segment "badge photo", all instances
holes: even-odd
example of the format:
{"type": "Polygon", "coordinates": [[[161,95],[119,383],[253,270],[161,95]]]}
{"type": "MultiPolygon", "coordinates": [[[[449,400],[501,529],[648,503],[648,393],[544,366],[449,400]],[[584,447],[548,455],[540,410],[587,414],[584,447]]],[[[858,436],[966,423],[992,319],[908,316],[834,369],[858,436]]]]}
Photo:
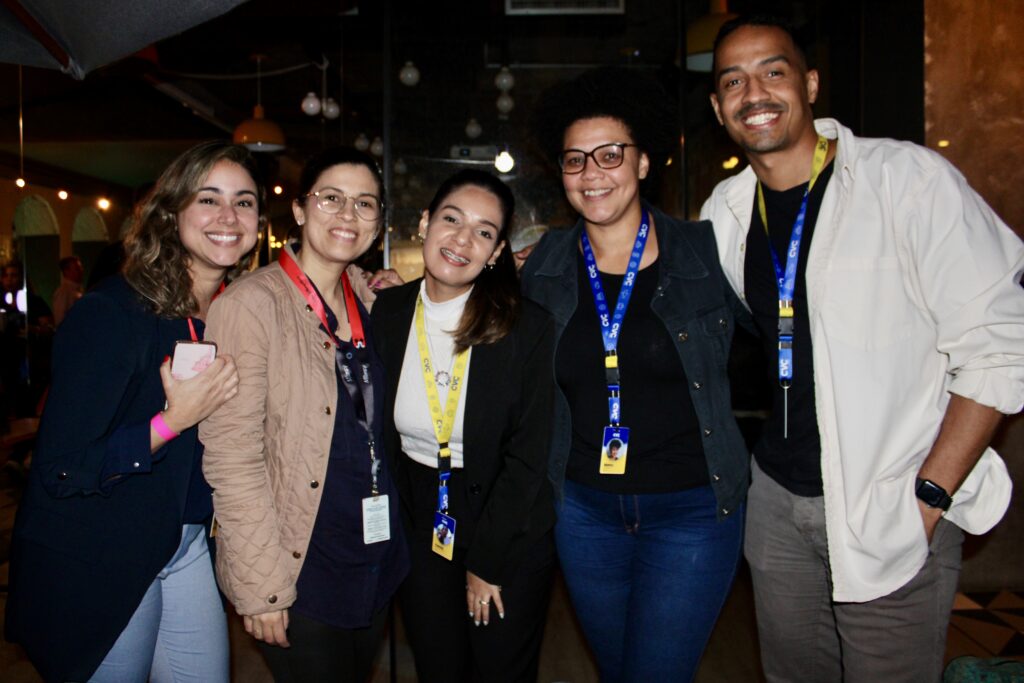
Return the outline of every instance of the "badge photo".
{"type": "Polygon", "coordinates": [[[629,434],[629,429],[625,427],[613,427],[609,426],[604,429],[600,462],[600,474],[616,474],[620,475],[625,473],[629,434]]]}
{"type": "Polygon", "coordinates": [[[452,560],[454,547],[456,520],[453,518],[441,512],[435,512],[432,534],[432,548],[433,552],[448,560],[452,560]]]}
{"type": "Polygon", "coordinates": [[[171,374],[178,381],[191,379],[207,368],[216,358],[217,348],[215,343],[200,341],[177,341],[175,345],[171,365],[171,374]]]}

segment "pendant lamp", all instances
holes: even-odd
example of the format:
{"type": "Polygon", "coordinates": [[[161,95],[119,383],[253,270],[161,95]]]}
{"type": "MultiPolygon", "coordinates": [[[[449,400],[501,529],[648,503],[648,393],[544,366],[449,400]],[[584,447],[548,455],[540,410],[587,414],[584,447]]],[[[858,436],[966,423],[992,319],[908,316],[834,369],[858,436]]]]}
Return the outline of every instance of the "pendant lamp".
{"type": "Polygon", "coordinates": [[[266,118],[261,101],[261,66],[262,56],[256,56],[257,68],[257,102],[253,110],[253,117],[240,123],[234,131],[233,142],[243,145],[255,152],[274,152],[283,150],[285,146],[285,137],[279,125],[266,118]]]}

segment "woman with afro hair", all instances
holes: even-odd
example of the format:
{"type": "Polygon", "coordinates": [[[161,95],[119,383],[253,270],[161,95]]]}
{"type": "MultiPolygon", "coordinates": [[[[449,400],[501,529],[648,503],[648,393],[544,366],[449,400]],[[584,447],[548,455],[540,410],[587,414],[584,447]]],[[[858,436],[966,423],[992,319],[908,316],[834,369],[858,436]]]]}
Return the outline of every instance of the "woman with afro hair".
{"type": "Polygon", "coordinates": [[[534,125],[550,157],[558,161],[565,196],[580,218],[572,230],[547,233],[523,269],[525,295],[544,306],[555,318],[554,368],[556,391],[550,473],[558,496],[556,545],[573,604],[604,681],[690,681],[733,580],[740,553],[749,456],[732,415],[726,368],[735,315],[744,310],[722,274],[710,222],[681,222],[641,199],[641,186],[676,148],[679,133],[672,103],[657,83],[636,70],[605,68],[588,72],[545,93],[534,125]]]}

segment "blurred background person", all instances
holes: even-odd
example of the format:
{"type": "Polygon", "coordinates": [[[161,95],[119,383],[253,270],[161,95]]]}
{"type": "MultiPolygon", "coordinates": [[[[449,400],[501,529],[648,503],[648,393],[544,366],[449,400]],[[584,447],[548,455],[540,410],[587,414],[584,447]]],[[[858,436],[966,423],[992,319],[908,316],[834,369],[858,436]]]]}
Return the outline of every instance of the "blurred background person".
{"type": "Polygon", "coordinates": [[[71,256],[60,259],[59,265],[61,272],[61,283],[54,292],[52,298],[54,323],[59,326],[70,308],[83,295],[84,268],[78,256],[71,256]]]}

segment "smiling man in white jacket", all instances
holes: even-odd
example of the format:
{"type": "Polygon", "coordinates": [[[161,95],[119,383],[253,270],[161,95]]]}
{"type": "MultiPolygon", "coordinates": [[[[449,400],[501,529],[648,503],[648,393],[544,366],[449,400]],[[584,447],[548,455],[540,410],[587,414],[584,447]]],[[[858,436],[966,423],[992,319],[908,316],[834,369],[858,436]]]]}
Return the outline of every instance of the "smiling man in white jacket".
{"type": "Polygon", "coordinates": [[[946,630],[959,573],[963,532],[982,534],[999,522],[1009,503],[1012,487],[1004,463],[988,444],[1002,414],[1018,413],[1024,402],[1024,245],[941,156],[912,143],[860,138],[834,120],[812,118],[819,82],[785,25],[767,18],[741,18],[725,25],[716,43],[712,107],[729,134],[745,150],[750,166],[718,185],[700,215],[713,221],[724,272],[753,314],[773,366],[774,408],[755,453],[744,550],[752,569],[763,664],[769,681],[934,682],[940,679],[946,630]]]}

